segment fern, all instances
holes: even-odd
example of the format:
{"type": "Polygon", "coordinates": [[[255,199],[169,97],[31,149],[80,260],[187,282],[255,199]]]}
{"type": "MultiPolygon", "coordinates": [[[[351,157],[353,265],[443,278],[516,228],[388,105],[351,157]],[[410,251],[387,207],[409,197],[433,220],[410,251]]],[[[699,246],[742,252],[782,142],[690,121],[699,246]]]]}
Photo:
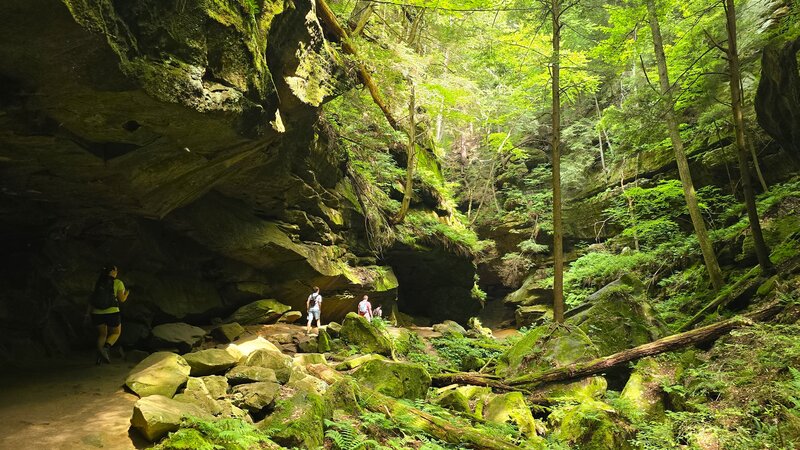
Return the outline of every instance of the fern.
{"type": "Polygon", "coordinates": [[[383,448],[377,440],[370,439],[365,435],[359,432],[354,425],[348,422],[334,422],[329,420],[325,420],[325,425],[330,428],[325,432],[325,436],[331,440],[335,449],[342,450],[356,450],[373,448],[378,449],[383,448]]]}

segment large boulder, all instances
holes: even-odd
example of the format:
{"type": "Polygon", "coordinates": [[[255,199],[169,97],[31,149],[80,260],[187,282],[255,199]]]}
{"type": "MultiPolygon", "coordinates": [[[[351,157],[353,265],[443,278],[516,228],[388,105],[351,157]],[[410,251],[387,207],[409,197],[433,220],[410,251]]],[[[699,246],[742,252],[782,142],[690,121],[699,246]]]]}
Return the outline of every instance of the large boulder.
{"type": "Polygon", "coordinates": [[[451,320],[446,320],[443,322],[438,324],[434,324],[432,327],[433,331],[441,333],[443,335],[449,334],[453,334],[462,336],[466,335],[467,331],[465,328],[456,322],[451,320]]]}
{"type": "Polygon", "coordinates": [[[360,353],[375,353],[390,356],[392,352],[392,345],[390,336],[384,330],[372,325],[364,317],[352,312],[347,314],[342,324],[340,335],[342,340],[347,343],[355,346],[360,353]]]}
{"type": "Polygon", "coordinates": [[[274,370],[269,368],[254,366],[238,366],[233,368],[225,374],[229,384],[234,385],[257,382],[273,382],[277,383],[278,381],[274,370]]]}
{"type": "Polygon", "coordinates": [[[298,311],[288,311],[279,318],[277,322],[280,323],[287,323],[291,324],[296,322],[302,318],[303,314],[298,311]]]}
{"type": "Polygon", "coordinates": [[[548,305],[534,305],[530,306],[521,306],[516,309],[515,314],[515,318],[516,326],[519,328],[530,326],[537,326],[542,324],[547,321],[552,320],[552,308],[548,305]]]}
{"type": "Polygon", "coordinates": [[[578,312],[567,318],[567,323],[577,326],[586,333],[599,350],[601,356],[608,355],[653,341],[667,334],[667,329],[648,302],[644,285],[632,276],[626,274],[619,279],[609,284],[587,298],[585,306],[578,308],[578,312]]]}
{"type": "Polygon", "coordinates": [[[629,443],[632,437],[632,429],[616,412],[611,406],[600,401],[588,399],[578,402],[570,402],[564,403],[553,409],[548,418],[553,430],[552,435],[572,448],[587,449],[599,449],[632,450],[633,446],[629,443]]]}
{"type": "Polygon", "coordinates": [[[268,340],[260,336],[250,337],[241,339],[234,342],[228,346],[228,349],[235,349],[242,354],[242,359],[245,360],[253,353],[259,350],[266,350],[280,352],[279,348],[274,344],[268,340]]]}
{"type": "Polygon", "coordinates": [[[280,302],[274,299],[261,299],[243,306],[236,310],[227,320],[229,322],[236,322],[243,325],[266,324],[275,322],[285,313],[291,310],[291,307],[280,302]]]}
{"type": "Polygon", "coordinates": [[[491,396],[483,410],[483,416],[485,420],[501,424],[509,422],[515,424],[520,431],[529,438],[531,438],[537,435],[537,430],[543,430],[543,426],[537,425],[528,406],[525,402],[523,395],[519,392],[511,392],[504,394],[491,396]]]}
{"type": "Polygon", "coordinates": [[[369,361],[376,360],[386,360],[383,356],[375,354],[368,354],[364,355],[359,355],[351,357],[337,364],[335,368],[338,370],[348,370],[353,369],[359,367],[369,361]]]}
{"type": "Polygon", "coordinates": [[[153,395],[139,399],[135,404],[131,421],[131,426],[138,431],[147,439],[152,442],[156,441],[169,432],[176,431],[179,427],[183,417],[190,416],[209,419],[210,415],[194,404],[175,400],[161,395],[153,395]]]}
{"type": "Polygon", "coordinates": [[[278,351],[264,350],[257,350],[250,355],[246,360],[244,366],[250,366],[261,367],[271,369],[274,371],[279,382],[283,384],[288,381],[292,370],[292,358],[278,351]]]}
{"type": "Polygon", "coordinates": [[[201,328],[187,324],[187,323],[178,322],[158,325],[152,329],[152,345],[156,348],[174,348],[182,352],[188,352],[201,342],[207,332],[201,328]]]}
{"type": "Polygon", "coordinates": [[[264,381],[238,385],[233,388],[232,393],[232,397],[236,406],[250,411],[256,413],[273,404],[280,390],[280,385],[275,382],[264,381]]]}
{"type": "Polygon", "coordinates": [[[216,415],[222,412],[222,407],[217,402],[214,396],[204,380],[200,378],[190,377],[187,381],[184,391],[174,396],[174,400],[193,404],[205,411],[211,414],[216,415]]]}
{"type": "Polygon", "coordinates": [[[410,363],[381,360],[372,360],[365,363],[354,372],[353,376],[361,385],[372,389],[395,398],[417,399],[424,398],[431,383],[431,377],[422,365],[410,363]]]}
{"type": "Polygon", "coordinates": [[[230,351],[222,349],[208,349],[186,354],[182,356],[192,369],[190,375],[195,376],[202,376],[216,374],[223,372],[227,369],[237,364],[242,355],[237,351],[230,351]]]}
{"type": "Polygon", "coordinates": [[[527,333],[524,337],[498,357],[496,372],[502,376],[511,377],[543,371],[568,365],[575,362],[586,361],[599,356],[599,351],[582,329],[577,327],[554,324],[538,326],[527,333]]]}
{"type": "Polygon", "coordinates": [[[160,395],[168,397],[172,397],[180,386],[187,382],[191,369],[189,365],[180,355],[169,352],[157,352],[147,357],[133,368],[126,379],[126,386],[139,396],[144,397],[152,395],[160,395]]]}
{"type": "Polygon", "coordinates": [[[678,365],[661,359],[653,358],[644,358],[637,363],[626,384],[620,396],[621,398],[626,400],[633,406],[648,420],[657,420],[665,415],[667,395],[662,386],[677,384],[678,365]]]}
{"type": "Polygon", "coordinates": [[[223,343],[230,343],[243,334],[246,330],[238,323],[235,322],[223,324],[211,330],[210,335],[216,340],[223,343]]]}
{"type": "Polygon", "coordinates": [[[257,424],[258,428],[268,433],[273,441],[285,447],[294,448],[322,448],[324,443],[324,419],[330,416],[322,396],[313,390],[309,389],[282,387],[275,411],[264,420],[257,424]]]}

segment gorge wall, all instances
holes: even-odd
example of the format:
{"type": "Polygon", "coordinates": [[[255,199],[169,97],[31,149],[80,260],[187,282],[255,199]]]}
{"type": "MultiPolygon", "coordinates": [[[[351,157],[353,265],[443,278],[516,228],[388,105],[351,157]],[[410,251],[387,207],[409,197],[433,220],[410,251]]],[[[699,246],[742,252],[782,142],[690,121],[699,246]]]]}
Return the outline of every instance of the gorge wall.
{"type": "MultiPolygon", "coordinates": [[[[205,321],[228,314],[239,305],[261,298],[273,298],[302,310],[311,287],[318,284],[324,292],[326,320],[340,319],[365,292],[388,311],[397,299],[398,282],[392,266],[377,259],[366,238],[364,216],[356,189],[346,173],[346,159],[319,118],[319,106],[348,87],[336,51],[326,40],[311,0],[204,1],[12,0],[0,4],[0,238],[5,255],[0,261],[0,360],[62,352],[89,339],[92,331],[81,325],[87,298],[100,267],[107,262],[120,266],[120,276],[132,290],[121,343],[138,343],[154,324],[172,320],[205,321]]],[[[417,289],[413,294],[468,302],[474,267],[462,257],[438,251],[436,259],[464,264],[464,289],[442,294],[417,289]]],[[[395,265],[424,263],[424,257],[395,258],[395,265]]],[[[418,277],[434,279],[435,273],[422,270],[418,277]]]]}

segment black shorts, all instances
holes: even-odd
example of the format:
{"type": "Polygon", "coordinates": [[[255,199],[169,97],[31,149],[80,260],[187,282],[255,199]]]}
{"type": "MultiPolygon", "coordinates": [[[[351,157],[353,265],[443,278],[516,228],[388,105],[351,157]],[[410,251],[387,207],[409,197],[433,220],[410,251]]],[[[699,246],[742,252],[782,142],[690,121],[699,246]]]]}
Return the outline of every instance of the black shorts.
{"type": "Polygon", "coordinates": [[[114,313],[100,314],[92,314],[91,316],[92,324],[96,326],[105,325],[108,327],[113,328],[119,326],[121,323],[121,316],[119,312],[114,313]]]}

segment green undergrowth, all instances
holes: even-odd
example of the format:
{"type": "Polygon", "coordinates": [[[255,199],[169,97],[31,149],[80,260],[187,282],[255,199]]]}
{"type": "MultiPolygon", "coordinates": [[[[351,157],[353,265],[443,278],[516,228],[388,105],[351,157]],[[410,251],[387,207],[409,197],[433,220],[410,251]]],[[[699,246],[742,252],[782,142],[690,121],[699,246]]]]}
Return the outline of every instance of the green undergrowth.
{"type": "Polygon", "coordinates": [[[153,449],[162,450],[248,450],[254,448],[260,448],[260,444],[269,442],[269,436],[243,420],[230,418],[211,421],[204,420],[188,416],[183,422],[179,430],[172,433],[153,449]]]}
{"type": "Polygon", "coordinates": [[[707,353],[697,353],[694,362],[686,367],[678,383],[662,386],[672,407],[662,419],[647,421],[629,411],[625,412],[639,431],[633,442],[638,448],[649,450],[681,447],[696,448],[721,448],[734,450],[757,449],[795,449],[800,439],[800,344],[796,337],[800,329],[799,325],[756,324],[750,327],[736,330],[721,340],[707,353]]]}

